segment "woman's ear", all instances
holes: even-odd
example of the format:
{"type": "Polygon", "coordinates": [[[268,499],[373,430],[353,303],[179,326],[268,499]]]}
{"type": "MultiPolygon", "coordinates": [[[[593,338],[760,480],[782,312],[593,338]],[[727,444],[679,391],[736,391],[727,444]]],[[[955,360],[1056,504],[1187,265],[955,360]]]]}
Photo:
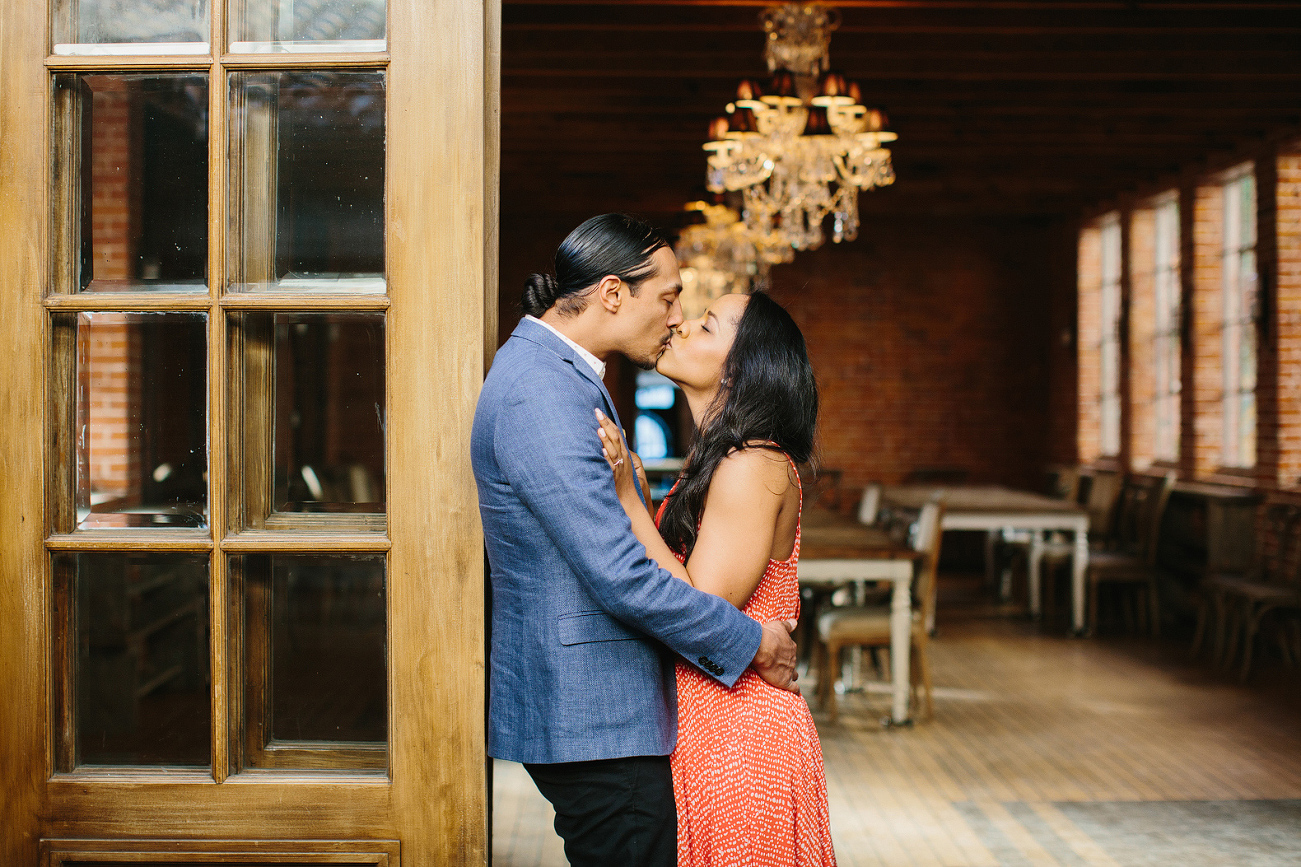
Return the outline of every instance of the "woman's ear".
{"type": "Polygon", "coordinates": [[[621,305],[623,294],[621,290],[624,284],[620,277],[613,275],[607,275],[601,279],[596,288],[596,299],[609,313],[616,313],[621,305]]]}

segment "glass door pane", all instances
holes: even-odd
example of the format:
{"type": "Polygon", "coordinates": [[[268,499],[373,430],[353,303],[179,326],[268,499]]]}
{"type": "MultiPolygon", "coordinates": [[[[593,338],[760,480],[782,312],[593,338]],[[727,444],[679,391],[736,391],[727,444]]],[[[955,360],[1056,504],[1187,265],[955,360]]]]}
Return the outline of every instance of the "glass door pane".
{"type": "Polygon", "coordinates": [[[242,556],[232,559],[232,582],[243,605],[244,768],[357,769],[386,770],[388,737],[387,628],[384,554],[312,556],[279,554],[242,556]]]}
{"type": "Polygon", "coordinates": [[[232,291],[309,290],[336,293],[381,293],[385,292],[384,209],[385,144],[385,96],[383,72],[236,72],[230,76],[230,151],[233,157],[229,194],[230,235],[228,284],[232,291]]]}
{"type": "Polygon", "coordinates": [[[210,761],[211,723],[208,612],[208,556],[187,554],[63,553],[54,556],[55,591],[60,617],[54,621],[64,665],[55,672],[63,705],[59,715],[64,736],[58,770],[67,771],[88,766],[162,766],[207,767],[210,761]]]}
{"type": "Polygon", "coordinates": [[[232,0],[230,15],[231,52],[301,52],[338,51],[359,52],[382,51],[386,48],[386,0],[232,0]]]}
{"type": "Polygon", "coordinates": [[[209,26],[209,0],[55,0],[55,27],[53,53],[66,55],[185,54],[202,54],[208,52],[209,26]]]}
{"type": "Polygon", "coordinates": [[[208,90],[206,74],[62,74],[55,77],[56,134],[65,138],[56,149],[56,187],[62,195],[64,226],[56,236],[55,293],[137,291],[202,292],[206,289],[208,196],[207,169],[208,133],[208,90]]]}
{"type": "Polygon", "coordinates": [[[76,530],[139,527],[207,527],[207,438],[206,315],[199,313],[140,313],[88,312],[76,317],[75,414],[74,418],[76,530]]]}

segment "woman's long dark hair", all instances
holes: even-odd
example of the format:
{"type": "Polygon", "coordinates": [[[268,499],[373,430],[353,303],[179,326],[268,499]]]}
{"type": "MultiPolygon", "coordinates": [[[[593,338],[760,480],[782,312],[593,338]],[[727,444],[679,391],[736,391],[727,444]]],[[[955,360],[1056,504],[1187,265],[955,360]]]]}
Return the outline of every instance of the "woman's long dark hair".
{"type": "Polygon", "coordinates": [[[558,249],[555,258],[555,276],[534,273],[526,279],[522,302],[524,313],[538,317],[554,306],[564,315],[575,315],[583,310],[587,303],[586,291],[606,276],[613,275],[627,283],[632,293],[636,293],[641,282],[653,275],[656,269],[650,258],[655,251],[668,245],[663,236],[647,223],[626,214],[605,214],[587,220],[569,234],[558,249]]]}
{"type": "Polygon", "coordinates": [[[818,391],[802,333],[787,311],[764,292],[752,294],[737,325],[734,341],[723,365],[723,386],[707,412],[688,456],[677,488],[669,497],[658,528],[672,550],[689,556],[694,547],[699,520],[714,472],[725,456],[750,444],[787,453],[798,465],[811,460],[818,412],[818,391]]]}

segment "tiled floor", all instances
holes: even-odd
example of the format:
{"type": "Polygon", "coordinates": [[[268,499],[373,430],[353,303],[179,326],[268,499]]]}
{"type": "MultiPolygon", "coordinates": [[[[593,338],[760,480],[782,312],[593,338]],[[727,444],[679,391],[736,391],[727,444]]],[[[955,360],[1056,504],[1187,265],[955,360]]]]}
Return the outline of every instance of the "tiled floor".
{"type": "MultiPolygon", "coordinates": [[[[1301,859],[1301,672],[1266,666],[1247,688],[1188,658],[1183,644],[1132,639],[1071,639],[1042,633],[1024,621],[970,607],[943,611],[933,650],[936,718],[908,729],[882,729],[877,720],[888,710],[888,695],[880,684],[844,698],[838,725],[818,717],[829,781],[830,807],[840,865],[1294,865],[1301,859]]],[[[519,766],[498,763],[494,799],[494,862],[497,867],[547,867],[566,864],[546,805],[519,766]]]]}

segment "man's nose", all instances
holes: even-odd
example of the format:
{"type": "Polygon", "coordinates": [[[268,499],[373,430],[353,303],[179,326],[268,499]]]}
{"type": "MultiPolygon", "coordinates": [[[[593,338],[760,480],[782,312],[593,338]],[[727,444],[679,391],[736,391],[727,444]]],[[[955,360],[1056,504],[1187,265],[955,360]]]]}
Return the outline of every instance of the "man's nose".
{"type": "Polygon", "coordinates": [[[684,319],[681,305],[679,299],[675,299],[669,313],[667,321],[667,327],[671,330],[678,328],[682,323],[684,319]]]}

